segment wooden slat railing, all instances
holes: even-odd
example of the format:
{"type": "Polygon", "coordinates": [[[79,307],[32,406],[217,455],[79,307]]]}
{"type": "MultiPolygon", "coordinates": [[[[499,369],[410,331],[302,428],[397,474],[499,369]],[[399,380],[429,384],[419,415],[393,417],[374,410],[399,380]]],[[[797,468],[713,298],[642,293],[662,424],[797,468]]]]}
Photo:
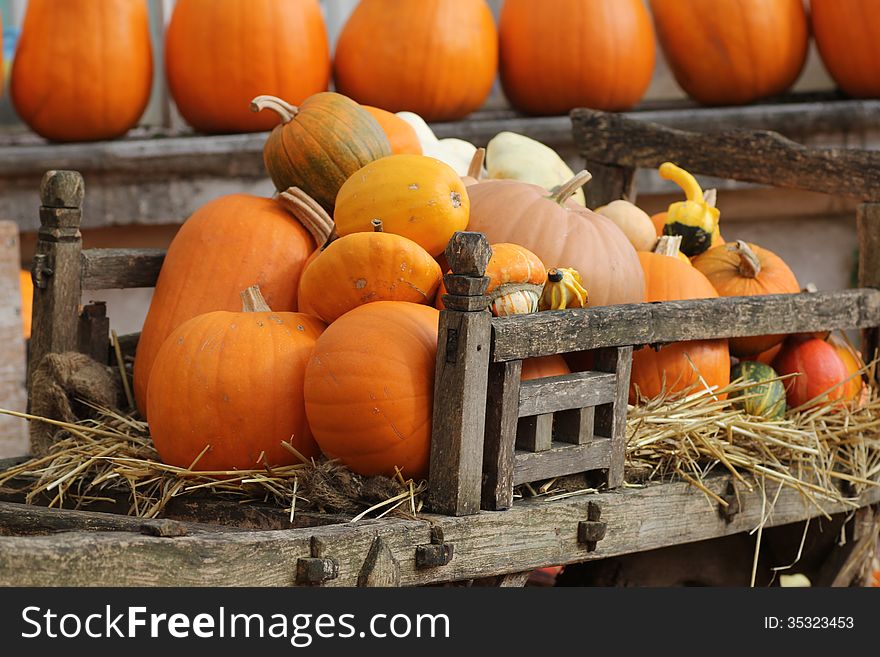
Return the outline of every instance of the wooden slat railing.
{"type": "Polygon", "coordinates": [[[83,290],[121,289],[155,287],[166,253],[166,249],[130,248],[115,248],[113,249],[88,249],[81,252],[82,269],[81,274],[83,290]]]}

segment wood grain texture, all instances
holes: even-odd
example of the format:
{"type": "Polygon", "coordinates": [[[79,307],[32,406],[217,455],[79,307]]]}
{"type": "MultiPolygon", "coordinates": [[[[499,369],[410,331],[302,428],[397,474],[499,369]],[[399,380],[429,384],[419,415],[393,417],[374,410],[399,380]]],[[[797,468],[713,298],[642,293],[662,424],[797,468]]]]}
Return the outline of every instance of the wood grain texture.
{"type": "Polygon", "coordinates": [[[562,442],[553,442],[549,450],[540,452],[516,451],[514,459],[514,468],[513,481],[515,485],[584,472],[609,468],[611,456],[611,441],[607,439],[597,439],[583,445],[574,445],[562,442]]]}
{"type": "Polygon", "coordinates": [[[614,372],[616,386],[613,402],[596,407],[595,426],[595,435],[610,438],[610,458],[607,475],[607,484],[609,488],[615,488],[623,485],[625,460],[627,408],[633,350],[631,346],[601,349],[595,354],[594,367],[597,371],[614,372]]]}
{"type": "Polygon", "coordinates": [[[513,502],[513,482],[514,444],[516,439],[519,402],[519,390],[521,382],[522,361],[516,360],[503,363],[490,363],[488,372],[486,417],[484,436],[482,491],[482,508],[489,510],[500,510],[509,508],[513,502]]]}
{"type": "Polygon", "coordinates": [[[84,307],[79,316],[79,322],[78,351],[88,355],[98,362],[105,364],[110,362],[109,347],[108,349],[110,325],[106,312],[106,302],[92,302],[84,307]]]}
{"type": "Polygon", "coordinates": [[[497,362],[614,346],[657,344],[687,340],[750,336],[779,333],[812,332],[822,330],[862,328],[880,325],[880,290],[855,289],[834,292],[723,298],[626,305],[544,312],[527,315],[492,318],[493,358],[497,362]]]}
{"type": "Polygon", "coordinates": [[[595,407],[586,407],[584,408],[572,409],[555,413],[555,426],[554,435],[557,441],[578,445],[587,444],[593,438],[595,422],[595,407]]]}
{"type": "Polygon", "coordinates": [[[118,249],[89,249],[82,251],[82,290],[142,288],[154,288],[166,254],[166,249],[147,249],[122,248],[118,249]]]}
{"type": "Polygon", "coordinates": [[[692,173],[749,182],[821,192],[865,200],[880,200],[880,153],[866,150],[805,147],[775,133],[767,131],[730,130],[701,133],[669,128],[655,123],[633,120],[621,115],[586,109],[572,111],[574,138],[583,157],[609,165],[655,168],[666,161],[672,161],[692,173]]]}
{"type": "Polygon", "coordinates": [[[588,208],[594,209],[619,199],[624,199],[634,203],[636,199],[635,174],[635,169],[631,167],[623,167],[605,164],[594,160],[588,160],[586,167],[594,176],[585,189],[588,208]]]}
{"type": "Polygon", "coordinates": [[[515,445],[516,449],[534,453],[547,451],[551,449],[553,437],[553,421],[554,417],[552,413],[536,415],[520,418],[518,424],[515,445]]]}
{"type": "MultiPolygon", "coordinates": [[[[18,226],[12,221],[0,221],[0,407],[21,412],[26,411],[27,399],[25,384],[26,378],[25,341],[23,336],[22,305],[20,286],[20,263],[21,259],[18,226]]],[[[27,452],[27,424],[21,419],[3,415],[0,419],[0,458],[20,455],[27,452]]]]}
{"type": "MultiPolygon", "coordinates": [[[[354,586],[376,536],[381,536],[400,565],[400,585],[407,586],[470,579],[615,556],[750,531],[762,520],[761,492],[742,492],[744,510],[728,525],[702,493],[681,482],[568,498],[550,502],[539,499],[521,501],[504,513],[487,512],[465,517],[425,515],[422,520],[384,519],[306,529],[206,534],[167,539],[125,533],[71,532],[55,536],[0,537],[0,584],[22,586],[128,586],[160,585],[173,586],[288,586],[294,584],[297,559],[311,556],[311,536],[321,537],[327,555],[338,563],[338,576],[326,586],[354,586]],[[447,566],[423,569],[415,568],[415,547],[431,543],[431,526],[442,528],[445,541],[455,545],[455,557],[447,566]],[[590,502],[601,506],[601,519],[607,523],[607,535],[591,553],[578,540],[578,524],[587,519],[590,502]]],[[[786,488],[781,491],[767,527],[797,522],[821,513],[796,492],[786,488]]],[[[730,477],[717,477],[706,482],[712,492],[722,493],[730,477]]],[[[880,501],[880,488],[872,489],[857,502],[862,506],[880,501]]],[[[828,514],[846,511],[848,507],[828,503],[822,506],[828,514]]],[[[767,494],[776,496],[775,486],[767,494]]]]}
{"type": "Polygon", "coordinates": [[[592,372],[581,372],[566,375],[523,381],[520,388],[520,397],[519,416],[523,417],[543,414],[580,407],[595,406],[612,402],[615,398],[616,384],[616,377],[614,373],[592,372]]]}
{"type": "MultiPolygon", "coordinates": [[[[880,203],[866,203],[859,206],[857,212],[857,227],[859,250],[859,285],[864,288],[880,289],[880,203]]],[[[880,330],[876,326],[863,329],[862,336],[862,349],[865,359],[869,362],[877,356],[880,345],[880,330]]]]}

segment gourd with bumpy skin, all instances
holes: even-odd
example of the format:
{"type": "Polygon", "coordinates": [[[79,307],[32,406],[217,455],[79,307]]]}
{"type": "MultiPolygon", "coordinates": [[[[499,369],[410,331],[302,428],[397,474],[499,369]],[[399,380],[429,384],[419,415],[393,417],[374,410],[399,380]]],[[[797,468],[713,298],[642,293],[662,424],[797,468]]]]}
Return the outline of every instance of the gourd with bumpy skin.
{"type": "Polygon", "coordinates": [[[691,174],[670,162],[665,162],[659,168],[659,173],[662,178],[673,181],[684,189],[687,199],[670,205],[663,230],[663,235],[682,236],[681,251],[691,258],[709,249],[718,226],[720,211],[705,199],[703,192],[696,180],[691,174]]]}
{"type": "Polygon", "coordinates": [[[582,308],[587,307],[589,298],[587,290],[583,288],[581,276],[576,270],[569,268],[552,268],[547,273],[547,281],[544,286],[544,290],[539,302],[539,310],[543,311],[552,310],[560,310],[570,308],[582,308]]]}
{"type": "Polygon", "coordinates": [[[739,408],[751,415],[760,416],[770,420],[783,419],[786,409],[786,395],[785,388],[777,373],[770,366],[763,363],[752,361],[742,361],[732,368],[730,376],[732,381],[741,380],[755,384],[743,389],[731,392],[729,396],[734,407],[739,408]]]}
{"type": "Polygon", "coordinates": [[[471,202],[469,230],[483,232],[491,243],[504,242],[519,244],[536,254],[547,267],[574,268],[581,274],[584,286],[590,293],[590,306],[643,302],[645,281],[634,249],[621,230],[607,218],[592,212],[570,200],[570,195],[589,180],[590,174],[584,171],[552,194],[538,186],[511,180],[489,180],[467,187],[471,202]]]}
{"type": "Polygon", "coordinates": [[[468,225],[470,203],[465,186],[455,171],[443,163],[430,157],[414,155],[394,155],[373,162],[359,170],[346,181],[339,190],[334,216],[337,232],[341,236],[357,232],[372,231],[372,222],[375,218],[381,221],[385,231],[407,237],[421,246],[433,256],[441,254],[454,233],[465,229],[468,225]]]}
{"type": "Polygon", "coordinates": [[[163,462],[170,465],[202,471],[222,471],[254,469],[297,463],[299,458],[281,444],[285,441],[307,459],[319,453],[306,420],[303,387],[306,365],[325,326],[318,319],[300,313],[272,312],[255,286],[242,293],[243,310],[239,312],[216,311],[194,317],[177,328],[163,344],[156,357],[149,386],[147,411],[152,439],[163,462]]]}
{"type": "Polygon", "coordinates": [[[271,132],[264,146],[263,155],[266,168],[276,187],[280,191],[297,186],[315,199],[327,211],[332,213],[340,187],[354,173],[369,163],[391,154],[391,146],[381,127],[372,115],[351,99],[333,92],[322,92],[309,97],[298,107],[271,96],[259,96],[251,102],[251,111],[258,112],[267,109],[275,112],[282,121],[271,132]]]}

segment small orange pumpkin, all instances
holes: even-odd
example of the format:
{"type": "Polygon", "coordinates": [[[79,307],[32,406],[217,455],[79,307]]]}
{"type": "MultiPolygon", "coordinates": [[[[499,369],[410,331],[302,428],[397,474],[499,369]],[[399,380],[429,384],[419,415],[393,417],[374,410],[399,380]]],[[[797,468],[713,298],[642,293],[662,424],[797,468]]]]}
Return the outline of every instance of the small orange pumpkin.
{"type": "Polygon", "coordinates": [[[163,344],[156,356],[149,385],[147,410],[152,438],[159,455],[166,464],[203,471],[223,471],[258,468],[296,463],[298,458],[280,443],[287,442],[308,459],[319,453],[306,420],[303,387],[306,365],[324,325],[313,317],[299,313],[272,312],[259,294],[258,288],[252,288],[243,293],[243,312],[217,311],[197,316],[179,326],[163,344]]]}
{"type": "Polygon", "coordinates": [[[396,115],[380,108],[364,105],[364,109],[368,111],[379,124],[389,141],[393,154],[407,154],[422,155],[423,151],[417,134],[411,125],[396,115]]]}
{"type": "Polygon", "coordinates": [[[23,336],[27,341],[31,336],[34,288],[31,273],[25,270],[20,270],[20,277],[21,311],[23,330],[23,336]]]}
{"type": "Polygon", "coordinates": [[[834,348],[841,359],[846,369],[848,380],[844,386],[843,399],[848,402],[859,402],[865,385],[861,373],[865,369],[865,364],[858,351],[856,351],[849,341],[835,335],[831,335],[827,340],[834,348]]]}
{"type": "Polygon", "coordinates": [[[846,366],[834,346],[818,338],[786,340],[782,349],[774,360],[772,366],[781,377],[792,374],[798,375],[784,381],[786,388],[787,401],[789,408],[793,409],[804,405],[823,395],[825,396],[816,403],[833,402],[844,398],[847,386],[843,383],[849,375],[846,366]]]}
{"type": "Polygon", "coordinates": [[[524,381],[548,377],[563,376],[572,372],[562,355],[556,354],[554,355],[525,359],[522,364],[521,379],[524,381]]]}

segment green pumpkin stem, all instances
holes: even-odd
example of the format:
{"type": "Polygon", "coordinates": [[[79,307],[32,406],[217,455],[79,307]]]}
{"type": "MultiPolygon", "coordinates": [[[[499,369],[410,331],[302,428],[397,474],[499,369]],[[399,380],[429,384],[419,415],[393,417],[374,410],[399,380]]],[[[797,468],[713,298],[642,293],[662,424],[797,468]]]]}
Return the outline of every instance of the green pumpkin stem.
{"type": "Polygon", "coordinates": [[[739,240],[730,248],[740,256],[739,272],[741,276],[748,278],[757,278],[761,271],[761,266],[759,258],[752,248],[745,241],[739,240]]]}
{"type": "Polygon", "coordinates": [[[479,182],[482,177],[482,172],[486,155],[486,149],[481,147],[477,149],[470,163],[468,170],[467,175],[479,182]]]}
{"type": "Polygon", "coordinates": [[[371,219],[371,226],[373,227],[373,231],[379,233],[384,232],[384,229],[382,220],[377,218],[371,219]]]}
{"type": "Polygon", "coordinates": [[[256,113],[266,109],[270,109],[276,112],[285,124],[289,122],[295,118],[299,112],[299,108],[279,98],[268,95],[262,95],[254,98],[250,104],[251,111],[256,113]]]}
{"type": "Polygon", "coordinates": [[[578,173],[570,180],[558,186],[551,191],[550,199],[559,204],[562,205],[579,189],[592,179],[592,175],[588,170],[583,170],[578,173]]]}
{"type": "Polygon", "coordinates": [[[315,247],[322,247],[335,238],[335,225],[333,220],[318,202],[298,187],[290,187],[285,191],[278,194],[276,199],[290,214],[296,218],[311,235],[315,242],[315,247]]]}
{"type": "Polygon", "coordinates": [[[243,306],[243,312],[247,313],[266,312],[271,312],[271,308],[269,307],[261,293],[259,286],[255,285],[242,291],[240,294],[243,306]]]}

